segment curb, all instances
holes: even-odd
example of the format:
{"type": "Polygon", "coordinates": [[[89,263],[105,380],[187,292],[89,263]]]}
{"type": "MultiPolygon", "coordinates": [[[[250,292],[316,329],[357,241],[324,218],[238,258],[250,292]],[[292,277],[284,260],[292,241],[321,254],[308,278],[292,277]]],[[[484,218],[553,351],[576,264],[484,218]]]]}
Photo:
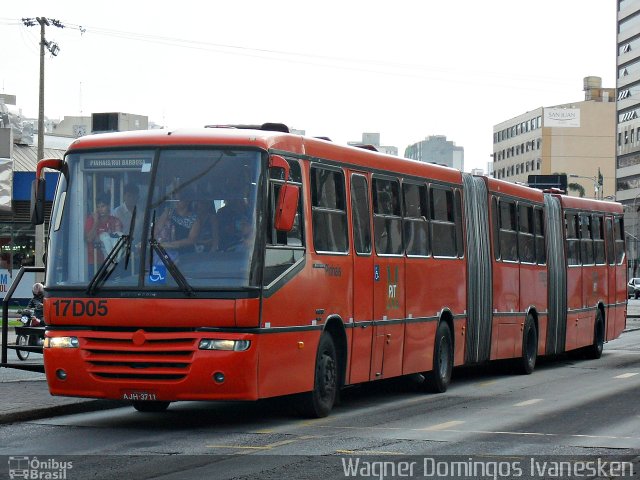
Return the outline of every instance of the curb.
{"type": "Polygon", "coordinates": [[[114,409],[130,405],[126,402],[105,400],[98,400],[79,401],[75,403],[38,408],[24,411],[18,411],[2,414],[0,414],[0,425],[12,423],[36,420],[58,416],[65,415],[114,409]]]}

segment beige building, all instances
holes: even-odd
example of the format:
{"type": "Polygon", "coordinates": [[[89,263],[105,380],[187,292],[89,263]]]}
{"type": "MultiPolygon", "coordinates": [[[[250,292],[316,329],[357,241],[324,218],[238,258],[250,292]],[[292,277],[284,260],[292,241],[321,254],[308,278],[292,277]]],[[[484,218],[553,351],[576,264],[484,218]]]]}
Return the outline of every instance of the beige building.
{"type": "Polygon", "coordinates": [[[493,131],[493,176],[510,181],[526,183],[529,175],[549,175],[557,173],[567,173],[569,184],[578,183],[582,188],[569,189],[569,195],[578,195],[584,191],[584,197],[614,198],[615,194],[615,114],[615,88],[602,88],[600,77],[585,77],[584,82],[585,100],[549,107],[540,107],[494,126],[493,131]],[[602,177],[602,185],[598,182],[600,173],[602,177]]]}

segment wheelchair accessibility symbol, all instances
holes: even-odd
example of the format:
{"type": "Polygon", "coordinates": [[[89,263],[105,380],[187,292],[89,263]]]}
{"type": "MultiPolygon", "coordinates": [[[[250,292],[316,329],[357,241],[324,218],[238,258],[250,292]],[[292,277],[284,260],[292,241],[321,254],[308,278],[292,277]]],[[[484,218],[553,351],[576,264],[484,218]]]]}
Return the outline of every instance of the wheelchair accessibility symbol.
{"type": "Polygon", "coordinates": [[[167,273],[165,265],[153,265],[150,273],[148,278],[150,283],[161,284],[166,283],[166,279],[167,273]]]}

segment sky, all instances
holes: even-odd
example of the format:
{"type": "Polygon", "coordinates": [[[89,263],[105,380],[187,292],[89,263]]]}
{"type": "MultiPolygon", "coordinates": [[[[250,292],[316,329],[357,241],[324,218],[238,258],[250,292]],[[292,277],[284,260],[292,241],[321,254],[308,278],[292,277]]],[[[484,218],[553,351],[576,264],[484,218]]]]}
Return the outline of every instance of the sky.
{"type": "Polygon", "coordinates": [[[45,117],[52,119],[102,112],[123,112],[148,116],[150,121],[172,129],[218,124],[281,122],[314,136],[326,136],[338,143],[361,140],[362,132],[379,132],[382,145],[396,146],[402,156],[406,147],[431,135],[443,135],[464,149],[465,169],[486,168],[492,152],[493,126],[533,109],[584,100],[583,77],[600,76],[606,89],[616,87],[616,0],[438,0],[272,0],[194,1],[169,2],[120,0],[99,3],[64,0],[32,0],[25,2],[5,0],[0,11],[0,93],[17,95],[16,107],[27,117],[38,117],[39,25],[26,27],[20,19],[42,17],[59,20],[66,28],[46,27],[46,40],[59,45],[59,54],[45,56],[45,117]]]}

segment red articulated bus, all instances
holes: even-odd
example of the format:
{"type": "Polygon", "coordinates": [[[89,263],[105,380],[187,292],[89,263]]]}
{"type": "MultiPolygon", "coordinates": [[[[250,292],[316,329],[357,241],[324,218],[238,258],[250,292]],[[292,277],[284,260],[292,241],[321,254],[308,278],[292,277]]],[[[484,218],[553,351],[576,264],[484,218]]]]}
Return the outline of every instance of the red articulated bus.
{"type": "Polygon", "coordinates": [[[499,359],[512,359],[523,373],[532,373],[538,356],[581,350],[594,359],[601,355],[604,341],[616,338],[625,327],[627,293],[622,205],[615,203],[569,197],[441,167],[288,133],[284,124],[266,124],[261,126],[172,131],[163,130],[92,135],[75,140],[63,159],[39,162],[32,206],[33,223],[43,222],[43,168],[61,172],[50,222],[45,289],[46,334],[44,360],[51,394],[129,400],[140,411],[159,411],[178,400],[249,400],[293,394],[305,414],[324,417],[332,410],[338,390],[348,385],[417,373],[425,374],[425,389],[445,392],[454,366],[478,364],[499,359]]]}

